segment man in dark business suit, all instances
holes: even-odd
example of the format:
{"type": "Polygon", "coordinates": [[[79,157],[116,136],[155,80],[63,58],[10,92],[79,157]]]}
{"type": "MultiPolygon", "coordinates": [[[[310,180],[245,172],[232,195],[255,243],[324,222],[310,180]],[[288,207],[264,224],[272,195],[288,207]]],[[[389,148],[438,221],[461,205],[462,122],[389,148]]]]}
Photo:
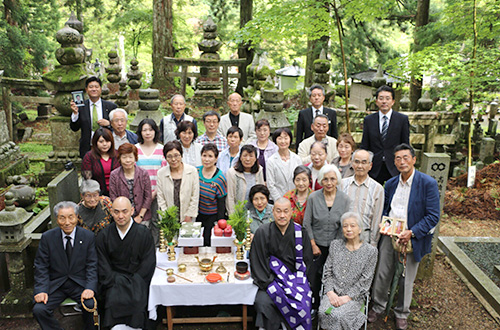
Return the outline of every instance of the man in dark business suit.
{"type": "Polygon", "coordinates": [[[71,103],[72,114],[71,116],[70,127],[74,132],[81,130],[80,146],[79,149],[81,159],[91,149],[91,140],[93,132],[100,127],[105,127],[111,129],[109,118],[109,112],[118,107],[115,103],[107,101],[101,99],[102,87],[102,83],[100,79],[94,76],[90,76],[86,81],[86,86],[85,90],[90,99],[85,100],[83,107],[78,107],[72,100],[71,103]]]}
{"type": "Polygon", "coordinates": [[[361,144],[359,148],[374,152],[373,166],[368,175],[383,185],[389,179],[399,174],[394,163],[394,147],[403,143],[409,144],[409,121],[407,116],[391,109],[394,104],[395,91],[390,87],[385,85],[378,88],[376,92],[376,104],[380,110],[376,113],[370,114],[364,118],[363,134],[361,144]]]}
{"type": "Polygon", "coordinates": [[[314,118],[319,114],[323,114],[327,116],[329,120],[329,128],[327,135],[334,138],[338,138],[337,125],[336,112],[335,110],[323,107],[323,103],[325,99],[325,89],[320,85],[317,84],[310,87],[309,92],[312,106],[300,111],[298,116],[296,138],[296,148],[298,148],[299,144],[305,139],[313,135],[311,128],[314,118]]]}
{"type": "MultiPolygon", "coordinates": [[[[414,149],[405,143],[395,147],[395,165],[401,174],[388,180],[385,186],[385,199],[383,215],[396,219],[407,220],[406,227],[399,236],[399,243],[404,246],[411,240],[413,252],[407,254],[404,275],[400,275],[397,305],[394,311],[396,318],[396,329],[405,330],[408,325],[407,319],[410,312],[410,306],[412,298],[413,285],[417,272],[419,264],[423,256],[431,252],[432,238],[434,230],[438,223],[440,218],[439,192],[436,180],[428,175],[415,170],[414,166],[416,161],[414,149]]],[[[380,314],[385,311],[389,298],[389,289],[394,276],[396,260],[400,257],[393,247],[391,236],[382,235],[379,244],[379,254],[378,265],[373,282],[372,307],[368,314],[368,322],[374,322],[380,314]]]]}
{"type": "MultiPolygon", "coordinates": [[[[77,214],[78,207],[75,203],[65,201],[57,204],[54,209],[59,227],[45,232],[42,236],[35,259],[35,275],[34,296],[35,304],[33,310],[34,316],[40,325],[42,329],[60,329],[60,325],[53,315],[53,311],[68,297],[74,300],[80,305],[82,297],[87,308],[91,309],[95,306],[93,298],[97,288],[98,279],[97,262],[97,256],[93,233],[76,225],[78,221],[77,214]]],[[[92,314],[83,310],[82,313],[85,329],[95,329],[92,314]]]]}

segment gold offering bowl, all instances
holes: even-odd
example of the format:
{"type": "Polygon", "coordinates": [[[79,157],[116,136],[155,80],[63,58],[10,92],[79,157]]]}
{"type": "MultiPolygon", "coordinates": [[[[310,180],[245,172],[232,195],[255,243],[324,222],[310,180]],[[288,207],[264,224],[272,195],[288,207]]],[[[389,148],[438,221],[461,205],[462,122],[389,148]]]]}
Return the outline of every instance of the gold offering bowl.
{"type": "Polygon", "coordinates": [[[170,276],[174,274],[174,270],[172,268],[168,268],[167,270],[166,268],[166,272],[168,276],[170,276]]]}
{"type": "Polygon", "coordinates": [[[178,271],[182,273],[186,272],[187,268],[186,264],[179,264],[178,267],[178,271]]]}
{"type": "Polygon", "coordinates": [[[213,264],[217,256],[214,256],[212,260],[211,260],[208,258],[204,258],[200,260],[198,256],[195,256],[195,257],[199,264],[200,269],[204,272],[208,272],[209,271],[213,268],[213,264]]]}

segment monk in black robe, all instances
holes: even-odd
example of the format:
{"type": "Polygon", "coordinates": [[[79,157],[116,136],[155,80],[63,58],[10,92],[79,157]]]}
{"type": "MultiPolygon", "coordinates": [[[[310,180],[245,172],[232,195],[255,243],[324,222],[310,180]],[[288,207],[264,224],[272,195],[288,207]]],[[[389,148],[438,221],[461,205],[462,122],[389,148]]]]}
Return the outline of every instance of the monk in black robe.
{"type": "MultiPolygon", "coordinates": [[[[276,278],[275,272],[271,269],[270,262],[273,256],[278,259],[293,273],[298,271],[296,263],[296,229],[293,222],[290,222],[292,211],[289,199],[281,198],[275,202],[273,210],[274,222],[264,224],[259,227],[254,235],[250,252],[250,260],[252,275],[254,282],[259,288],[254,305],[256,313],[256,328],[264,328],[268,330],[280,329],[281,323],[285,323],[285,319],[279,310],[275,302],[271,298],[268,290],[270,286],[276,278]]],[[[298,229],[302,233],[303,259],[306,269],[309,269],[313,259],[312,248],[307,233],[302,227],[298,229]]],[[[307,276],[310,279],[309,273],[307,276]]],[[[291,327],[289,323],[287,326],[291,327]]]]}
{"type": "Polygon", "coordinates": [[[132,328],[146,329],[148,318],[147,311],[149,287],[156,265],[155,248],[153,238],[150,232],[146,227],[136,223],[132,218],[134,210],[129,200],[125,197],[118,197],[114,202],[112,208],[112,214],[115,222],[104,229],[99,233],[96,244],[99,262],[98,268],[102,302],[100,306],[104,306],[102,321],[103,329],[109,329],[116,325],[126,325],[132,328]]]}

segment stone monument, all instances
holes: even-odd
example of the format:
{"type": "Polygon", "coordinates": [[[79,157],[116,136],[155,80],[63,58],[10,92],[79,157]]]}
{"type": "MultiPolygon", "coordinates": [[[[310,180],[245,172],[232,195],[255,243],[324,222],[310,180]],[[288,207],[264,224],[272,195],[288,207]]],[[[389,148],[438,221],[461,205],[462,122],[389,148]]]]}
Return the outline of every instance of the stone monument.
{"type": "Polygon", "coordinates": [[[109,83],[108,82],[107,86],[110,92],[110,98],[111,100],[115,99],[115,95],[119,89],[119,83],[121,79],[120,72],[121,74],[121,66],[120,59],[118,53],[117,47],[115,44],[115,48],[111,49],[108,53],[108,59],[109,65],[105,69],[107,75],[106,77],[109,83]]]}
{"type": "Polygon", "coordinates": [[[19,151],[19,147],[14,142],[10,141],[5,111],[0,111],[0,186],[6,185],[6,181],[8,176],[19,174],[25,172],[29,167],[29,161],[27,156],[22,156],[19,151]]]}
{"type": "Polygon", "coordinates": [[[313,84],[318,84],[322,86],[325,90],[325,104],[332,104],[332,99],[334,103],[335,97],[335,90],[329,85],[330,77],[329,71],[331,66],[330,62],[327,58],[326,53],[324,49],[322,49],[319,58],[313,62],[314,67],[314,71],[312,79],[313,84]]]}
{"type": "Polygon", "coordinates": [[[5,209],[0,212],[0,252],[5,253],[7,266],[9,277],[10,290],[0,304],[1,313],[3,317],[29,317],[33,306],[32,299],[33,301],[32,290],[27,290],[27,282],[24,261],[26,248],[31,242],[31,238],[25,236],[24,231],[24,225],[30,219],[32,214],[21,208],[14,207],[14,195],[8,191],[5,196],[5,209]]]}
{"type": "Polygon", "coordinates": [[[88,76],[85,70],[85,48],[83,45],[83,36],[81,32],[83,29],[83,24],[75,18],[73,12],[70,19],[61,30],[56,33],[56,38],[62,47],[56,50],[56,58],[60,64],[56,66],[54,70],[43,75],[42,79],[47,89],[56,91],[54,99],[54,105],[59,114],[52,117],[49,120],[51,132],[53,151],[50,153],[45,165],[46,172],[53,173],[64,169],[64,164],[71,160],[76,165],[80,163],[78,150],[79,146],[80,132],[73,132],[69,126],[72,111],[70,105],[72,98],[71,91],[83,91],[85,87],[85,81],[88,76]]]}
{"type": "Polygon", "coordinates": [[[255,70],[259,64],[259,55],[255,52],[252,62],[248,65],[246,69],[248,86],[243,88],[243,92],[244,96],[243,99],[244,103],[242,106],[242,111],[249,113],[257,112],[259,110],[260,100],[260,93],[256,93],[256,90],[254,84],[255,79],[254,74],[255,74],[255,70]]]}
{"type": "Polygon", "coordinates": [[[497,130],[498,125],[498,121],[496,118],[498,111],[499,104],[498,103],[498,98],[496,98],[490,103],[489,112],[489,118],[487,135],[491,136],[491,137],[495,138],[497,130]]]}
{"type": "Polygon", "coordinates": [[[150,118],[154,120],[158,125],[163,117],[162,113],[158,109],[160,105],[159,94],[159,90],[153,89],[147,88],[149,89],[139,89],[139,107],[140,109],[137,113],[133,121],[130,125],[131,130],[135,131],[142,120],[146,118],[150,118]]]}
{"type": "MultiPolygon", "coordinates": [[[[209,106],[217,108],[223,106],[222,94],[220,76],[220,68],[216,66],[214,67],[200,67],[200,73],[201,77],[197,80],[196,86],[197,88],[194,95],[193,104],[200,106],[209,106]]],[[[217,26],[211,17],[209,16],[203,24],[203,40],[198,43],[198,48],[202,53],[200,57],[201,59],[214,60],[220,60],[219,54],[217,53],[222,44],[217,38],[217,26]]]]}
{"type": "MultiPolygon", "coordinates": [[[[450,165],[450,156],[443,153],[424,153],[423,155],[421,171],[431,176],[437,181],[440,199],[440,215],[442,213],[450,165]]],[[[434,229],[433,234],[431,253],[424,256],[420,263],[417,275],[417,279],[427,279],[432,277],[434,262],[437,248],[437,244],[439,233],[440,221],[434,229]]]]}
{"type": "Polygon", "coordinates": [[[276,89],[272,83],[271,77],[268,77],[267,83],[264,87],[261,92],[263,100],[262,105],[262,109],[256,117],[256,120],[265,119],[269,121],[271,130],[272,132],[278,128],[282,127],[286,127],[291,128],[291,125],[288,120],[285,114],[282,112],[283,108],[284,92],[280,90],[276,89]]]}
{"type": "Polygon", "coordinates": [[[127,83],[126,81],[122,79],[119,83],[119,90],[115,95],[116,101],[115,101],[118,106],[118,107],[123,108],[127,107],[128,103],[128,96],[127,83]]]}
{"type": "Polygon", "coordinates": [[[134,111],[138,110],[138,101],[139,99],[138,90],[142,85],[141,79],[143,75],[139,68],[137,59],[132,59],[130,63],[131,64],[129,72],[127,74],[127,79],[128,77],[127,83],[131,90],[129,92],[129,102],[127,110],[129,111],[134,111]]]}

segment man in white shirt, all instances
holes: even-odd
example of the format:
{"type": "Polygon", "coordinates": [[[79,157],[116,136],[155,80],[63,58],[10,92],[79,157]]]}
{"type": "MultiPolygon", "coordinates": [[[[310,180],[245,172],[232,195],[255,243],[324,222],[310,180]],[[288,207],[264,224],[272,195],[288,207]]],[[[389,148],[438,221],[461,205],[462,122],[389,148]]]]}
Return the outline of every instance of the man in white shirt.
{"type": "Polygon", "coordinates": [[[116,108],[110,112],[109,116],[112,128],[114,141],[114,145],[116,150],[125,143],[138,144],[138,139],[137,134],[133,132],[126,129],[128,117],[127,113],[124,109],[120,108],[116,108]]]}
{"type": "Polygon", "coordinates": [[[84,106],[77,107],[74,101],[71,101],[71,106],[72,112],[70,124],[70,128],[75,132],[81,129],[81,134],[79,150],[81,159],[91,148],[91,139],[94,131],[101,127],[105,127],[111,129],[109,118],[109,112],[118,107],[115,103],[101,99],[102,87],[102,82],[98,77],[92,76],[87,79],[85,90],[89,98],[84,102],[84,106]]]}
{"type": "Polygon", "coordinates": [[[227,131],[230,127],[235,126],[239,127],[243,132],[243,145],[248,140],[256,138],[255,127],[253,116],[249,114],[241,112],[241,107],[243,103],[242,98],[238,93],[232,93],[228,98],[227,102],[230,109],[229,113],[222,116],[219,126],[218,131],[222,136],[226,136],[227,131]]]}
{"type": "Polygon", "coordinates": [[[362,218],[364,227],[363,229],[364,241],[376,247],[380,238],[379,229],[379,224],[381,220],[384,203],[384,189],[380,184],[367,175],[372,166],[373,153],[362,149],[356,149],[352,156],[352,165],[355,172],[354,176],[342,179],[342,191],[347,194],[352,202],[350,205],[350,210],[359,214],[362,218]]]}
{"type": "Polygon", "coordinates": [[[309,94],[309,99],[312,106],[300,111],[297,122],[296,135],[296,147],[305,139],[314,134],[310,128],[314,118],[319,114],[323,114],[327,116],[329,121],[329,127],[327,135],[336,138],[338,137],[337,126],[336,111],[332,109],[324,107],[323,104],[325,100],[325,90],[321,85],[315,84],[309,88],[308,92],[309,94]]]}
{"type": "Polygon", "coordinates": [[[326,135],[329,129],[329,120],[327,116],[322,114],[318,114],[314,119],[311,129],[314,134],[308,138],[302,141],[298,147],[298,156],[302,159],[303,165],[311,162],[310,152],[312,144],[317,141],[322,142],[326,145],[327,151],[327,162],[331,163],[334,158],[338,156],[337,145],[337,140],[332,137],[326,135]]]}
{"type": "Polygon", "coordinates": [[[185,113],[186,106],[186,102],[184,96],[177,94],[172,97],[170,102],[172,109],[172,114],[164,117],[160,122],[160,129],[161,141],[165,144],[170,141],[177,140],[175,133],[177,126],[180,122],[185,120],[193,122],[197,131],[197,123],[195,119],[185,113]]]}
{"type": "Polygon", "coordinates": [[[397,330],[405,330],[408,325],[407,319],[409,315],[414,281],[416,276],[419,264],[423,256],[431,252],[432,238],[434,230],[440,219],[439,192],[436,180],[426,174],[417,171],[414,167],[416,160],[414,149],[407,144],[399,144],[394,150],[394,162],[400,174],[387,181],[385,185],[385,201],[383,214],[392,218],[406,220],[406,226],[398,236],[398,243],[403,246],[411,240],[413,251],[403,256],[393,249],[391,236],[382,235],[379,245],[379,254],[378,265],[373,282],[372,307],[368,315],[368,322],[375,322],[379,315],[385,311],[389,298],[389,291],[395,272],[395,263],[406,258],[406,267],[399,279],[399,286],[397,304],[394,310],[397,330]]]}

